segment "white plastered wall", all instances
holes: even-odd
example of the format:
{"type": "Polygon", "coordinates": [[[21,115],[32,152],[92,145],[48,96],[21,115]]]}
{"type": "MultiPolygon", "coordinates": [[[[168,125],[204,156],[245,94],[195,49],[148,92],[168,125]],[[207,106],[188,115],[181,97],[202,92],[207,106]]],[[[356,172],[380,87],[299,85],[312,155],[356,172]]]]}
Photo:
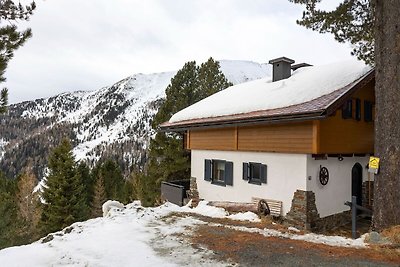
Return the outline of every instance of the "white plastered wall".
{"type": "Polygon", "coordinates": [[[250,202],[252,197],[258,197],[283,201],[283,216],[290,210],[294,192],[298,189],[302,190],[306,190],[307,176],[307,154],[294,154],[251,152],[225,151],[199,150],[191,150],[191,175],[197,179],[197,183],[200,199],[204,199],[210,201],[223,201],[250,202]],[[204,180],[204,159],[219,159],[233,162],[233,186],[220,186],[204,180]],[[248,181],[242,179],[242,162],[258,162],[268,165],[267,174],[267,184],[257,185],[248,183],[248,181]]]}
{"type": "MultiPolygon", "coordinates": [[[[358,163],[363,167],[363,181],[368,181],[368,173],[366,167],[370,156],[360,157],[343,157],[343,161],[339,161],[337,157],[329,157],[323,160],[315,160],[311,155],[307,155],[307,190],[315,192],[316,203],[317,209],[321,218],[337,213],[349,210],[348,206],[344,205],[344,201],[351,201],[352,183],[352,169],[355,164],[358,163]],[[320,166],[328,168],[329,174],[329,180],[327,185],[323,186],[320,182],[318,177],[320,166]]],[[[373,181],[373,174],[370,174],[370,180],[373,181]]]]}

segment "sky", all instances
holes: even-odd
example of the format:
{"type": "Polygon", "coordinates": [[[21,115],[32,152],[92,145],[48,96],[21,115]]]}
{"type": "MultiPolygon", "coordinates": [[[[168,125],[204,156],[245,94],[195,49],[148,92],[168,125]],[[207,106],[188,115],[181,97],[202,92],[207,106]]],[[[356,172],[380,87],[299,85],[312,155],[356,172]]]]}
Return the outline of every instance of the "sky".
{"type": "MultiPolygon", "coordinates": [[[[337,43],[331,35],[317,33],[296,24],[296,20],[301,18],[303,7],[284,0],[146,0],[36,0],[37,8],[29,22],[19,24],[22,28],[28,26],[32,28],[33,36],[24,46],[15,52],[15,56],[10,62],[6,74],[7,81],[0,86],[9,88],[9,102],[13,103],[56,95],[63,92],[79,90],[96,90],[114,83],[136,73],[148,73],[177,70],[187,61],[194,60],[199,63],[203,62],[211,56],[215,59],[249,60],[261,63],[265,63],[274,58],[285,56],[293,59],[298,63],[305,62],[316,65],[345,60],[352,59],[350,45],[337,43]]],[[[339,1],[331,0],[323,8],[333,8],[339,1]]]]}

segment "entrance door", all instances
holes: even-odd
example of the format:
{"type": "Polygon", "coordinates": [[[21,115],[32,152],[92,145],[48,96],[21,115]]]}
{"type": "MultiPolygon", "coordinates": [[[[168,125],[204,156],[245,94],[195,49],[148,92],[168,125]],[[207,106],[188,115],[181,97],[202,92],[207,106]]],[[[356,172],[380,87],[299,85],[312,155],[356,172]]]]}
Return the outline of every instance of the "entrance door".
{"type": "Polygon", "coordinates": [[[357,163],[353,166],[352,171],[352,196],[356,196],[357,201],[356,201],[358,205],[362,205],[362,169],[363,171],[361,164],[357,163]]]}

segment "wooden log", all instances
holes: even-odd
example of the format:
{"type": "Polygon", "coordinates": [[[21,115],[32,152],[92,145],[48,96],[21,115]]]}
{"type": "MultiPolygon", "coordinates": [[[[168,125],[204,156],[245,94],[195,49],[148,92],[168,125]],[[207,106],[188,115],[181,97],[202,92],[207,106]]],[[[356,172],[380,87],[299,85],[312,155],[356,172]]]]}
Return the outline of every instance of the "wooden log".
{"type": "Polygon", "coordinates": [[[229,212],[244,212],[249,211],[253,212],[258,213],[258,204],[256,203],[241,203],[237,202],[219,201],[212,201],[208,203],[208,205],[223,208],[229,212]]]}

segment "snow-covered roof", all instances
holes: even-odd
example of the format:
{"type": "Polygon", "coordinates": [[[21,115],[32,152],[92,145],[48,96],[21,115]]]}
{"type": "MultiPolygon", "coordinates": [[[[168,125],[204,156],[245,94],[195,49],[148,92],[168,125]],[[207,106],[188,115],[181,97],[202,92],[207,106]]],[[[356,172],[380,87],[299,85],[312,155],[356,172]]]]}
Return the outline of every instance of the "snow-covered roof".
{"type": "Polygon", "coordinates": [[[371,72],[371,67],[367,66],[360,61],[350,61],[340,62],[327,65],[304,67],[294,71],[291,77],[280,81],[272,82],[270,78],[266,78],[232,86],[206,98],[174,114],[166,125],[183,124],[186,122],[195,121],[214,120],[223,117],[235,115],[237,117],[246,117],[246,114],[267,113],[275,110],[281,113],[284,108],[290,113],[294,111],[288,107],[301,107],[300,110],[305,108],[301,105],[305,103],[311,103],[315,106],[316,100],[324,105],[330,104],[345,91],[350,88],[349,86],[371,72]],[[323,96],[329,96],[324,99],[323,96]]]}

